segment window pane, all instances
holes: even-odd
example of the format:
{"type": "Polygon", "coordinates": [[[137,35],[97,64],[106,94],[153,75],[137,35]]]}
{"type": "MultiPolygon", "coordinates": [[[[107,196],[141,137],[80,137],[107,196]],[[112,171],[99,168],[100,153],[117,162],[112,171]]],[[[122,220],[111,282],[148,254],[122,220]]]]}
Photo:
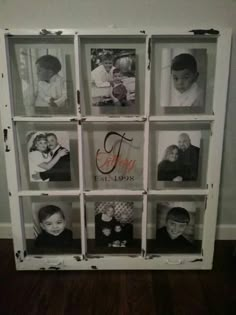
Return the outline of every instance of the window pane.
{"type": "Polygon", "coordinates": [[[116,37],[112,36],[102,37],[90,36],[90,37],[81,38],[81,60],[84,60],[81,64],[81,93],[82,115],[118,115],[143,114],[144,110],[144,101],[145,57],[145,37],[134,37],[130,36],[124,37],[116,37]]]}
{"type": "Polygon", "coordinates": [[[206,183],[210,134],[210,123],[192,123],[151,123],[150,130],[150,148],[152,148],[150,156],[149,172],[150,178],[150,185],[152,189],[182,188],[206,188],[206,183]]]}
{"type": "Polygon", "coordinates": [[[75,114],[75,75],[74,71],[75,67],[74,52],[73,37],[69,36],[53,37],[54,36],[47,37],[17,36],[9,37],[10,69],[11,73],[14,114],[27,116],[48,115],[70,115],[75,114]]]}
{"type": "Polygon", "coordinates": [[[91,197],[86,199],[87,237],[87,248],[88,254],[140,254],[141,250],[141,233],[142,203],[141,198],[129,197],[103,197],[91,197]]]}
{"type": "Polygon", "coordinates": [[[80,209],[78,197],[23,197],[21,201],[24,216],[27,253],[30,254],[51,254],[81,253],[81,244],[80,237],[81,233],[80,228],[80,209]]]}
{"type": "Polygon", "coordinates": [[[188,38],[184,37],[180,38],[175,37],[167,38],[154,37],[152,47],[152,69],[151,92],[151,115],[180,114],[190,114],[203,113],[212,114],[212,107],[214,83],[216,58],[216,38],[188,38]]]}
{"type": "Polygon", "coordinates": [[[83,125],[84,131],[84,171],[85,185],[86,189],[128,189],[133,190],[142,189],[143,165],[143,124],[135,123],[117,123],[113,124],[109,123],[87,123],[83,125]]]}
{"type": "Polygon", "coordinates": [[[33,123],[17,123],[17,133],[18,155],[17,154],[20,172],[21,189],[40,189],[44,190],[51,189],[61,189],[78,188],[79,184],[78,167],[78,149],[77,124],[73,123],[33,123]]]}
{"type": "Polygon", "coordinates": [[[149,196],[147,230],[147,249],[148,253],[201,253],[202,228],[205,205],[205,197],[178,197],[174,196],[162,197],[156,198],[158,197],[149,196]]]}

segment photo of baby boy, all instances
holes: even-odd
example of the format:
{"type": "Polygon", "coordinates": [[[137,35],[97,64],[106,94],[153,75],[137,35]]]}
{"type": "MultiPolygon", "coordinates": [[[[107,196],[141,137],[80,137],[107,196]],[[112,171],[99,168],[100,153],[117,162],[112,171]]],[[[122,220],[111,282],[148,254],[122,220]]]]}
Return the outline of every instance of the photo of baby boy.
{"type": "Polygon", "coordinates": [[[54,249],[68,247],[72,245],[72,241],[73,237],[71,229],[68,226],[70,225],[68,221],[70,221],[69,214],[65,212],[69,205],[63,205],[59,206],[54,204],[46,204],[44,205],[35,203],[33,207],[35,211],[33,215],[35,223],[34,230],[36,235],[35,242],[35,246],[38,248],[50,248],[54,249]]]}

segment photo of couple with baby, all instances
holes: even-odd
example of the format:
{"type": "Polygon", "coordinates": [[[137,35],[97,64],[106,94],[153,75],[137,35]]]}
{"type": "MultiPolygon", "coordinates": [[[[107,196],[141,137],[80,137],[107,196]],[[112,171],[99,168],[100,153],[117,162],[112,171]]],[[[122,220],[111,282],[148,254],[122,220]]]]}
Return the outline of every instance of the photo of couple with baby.
{"type": "Polygon", "coordinates": [[[35,132],[32,132],[27,136],[28,140],[28,156],[30,179],[31,182],[37,182],[70,181],[71,179],[70,161],[69,142],[69,137],[68,133],[64,132],[52,132],[39,131],[35,132]]]}
{"type": "Polygon", "coordinates": [[[95,106],[129,106],[135,104],[135,49],[91,49],[91,83],[92,105],[95,106]]]}
{"type": "Polygon", "coordinates": [[[96,246],[103,247],[129,247],[133,239],[133,202],[97,202],[95,206],[95,234],[96,246]]]}
{"type": "Polygon", "coordinates": [[[159,143],[161,148],[164,153],[160,151],[159,158],[160,162],[158,163],[157,172],[157,181],[171,181],[175,182],[190,181],[196,181],[198,178],[199,158],[200,150],[200,132],[191,132],[192,137],[194,138],[194,142],[196,145],[193,144],[189,133],[183,132],[179,133],[169,131],[160,133],[159,143]],[[170,144],[163,150],[163,146],[166,145],[166,141],[171,142],[172,140],[178,144],[170,144]]]}

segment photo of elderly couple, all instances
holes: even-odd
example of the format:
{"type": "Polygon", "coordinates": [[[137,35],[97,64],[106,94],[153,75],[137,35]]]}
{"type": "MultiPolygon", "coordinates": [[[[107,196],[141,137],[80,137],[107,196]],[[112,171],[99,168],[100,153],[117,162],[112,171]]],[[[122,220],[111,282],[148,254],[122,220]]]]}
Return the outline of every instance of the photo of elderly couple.
{"type": "Polygon", "coordinates": [[[160,132],[158,145],[159,145],[158,157],[157,176],[157,181],[171,181],[175,182],[190,181],[195,181],[198,179],[198,175],[200,150],[200,146],[201,132],[199,131],[178,132],[172,131],[166,131],[164,132],[160,132]]]}
{"type": "Polygon", "coordinates": [[[50,132],[42,131],[33,132],[28,133],[26,138],[28,146],[28,153],[29,171],[30,181],[32,182],[71,181],[70,159],[69,136],[67,132],[57,131],[50,132]]]}

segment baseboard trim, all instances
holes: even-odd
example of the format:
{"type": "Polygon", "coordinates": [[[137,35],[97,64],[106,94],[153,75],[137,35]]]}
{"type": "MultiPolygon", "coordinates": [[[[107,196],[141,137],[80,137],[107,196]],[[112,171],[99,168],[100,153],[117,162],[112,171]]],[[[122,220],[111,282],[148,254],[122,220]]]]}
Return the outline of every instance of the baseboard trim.
{"type": "MultiPolygon", "coordinates": [[[[217,225],[216,236],[216,240],[236,240],[236,224],[220,224],[222,225],[217,225]]],[[[9,223],[0,223],[0,239],[11,239],[12,237],[12,233],[11,224],[9,223]]],[[[33,229],[33,225],[31,224],[26,224],[25,226],[26,236],[27,238],[32,239],[34,238],[33,229]]],[[[78,224],[74,224],[72,230],[73,228],[73,234],[75,238],[80,237],[80,228],[78,224]]],[[[94,232],[94,228],[93,224],[89,224],[87,228],[88,232],[88,238],[93,238],[94,232]]],[[[148,229],[147,233],[148,239],[151,235],[155,235],[154,233],[153,226],[149,226],[148,229]]],[[[197,238],[201,240],[202,230],[202,226],[197,227],[197,238]]],[[[135,236],[141,235],[140,230],[140,226],[136,226],[136,228],[134,228],[134,232],[135,236]]]]}

